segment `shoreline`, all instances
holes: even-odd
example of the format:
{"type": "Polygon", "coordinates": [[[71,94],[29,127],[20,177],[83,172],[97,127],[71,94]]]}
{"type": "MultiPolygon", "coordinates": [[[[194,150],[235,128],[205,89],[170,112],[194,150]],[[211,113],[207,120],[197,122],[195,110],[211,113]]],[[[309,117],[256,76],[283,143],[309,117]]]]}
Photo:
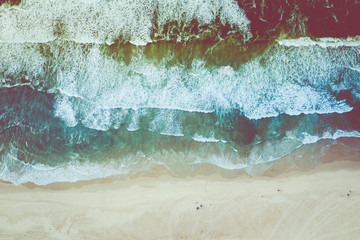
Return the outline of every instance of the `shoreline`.
{"type": "Polygon", "coordinates": [[[286,170],[273,176],[260,176],[254,177],[243,175],[233,178],[226,178],[216,175],[177,178],[153,172],[153,175],[134,177],[124,181],[112,178],[98,179],[73,183],[55,183],[44,186],[25,184],[18,186],[0,182],[1,195],[0,200],[0,239],[213,239],[295,239],[318,239],[322,237],[328,239],[356,239],[360,232],[360,212],[357,207],[360,203],[360,162],[346,161],[325,163],[312,170],[286,170]]]}
{"type": "MultiPolygon", "coordinates": [[[[80,163],[74,162],[67,165],[60,165],[56,167],[47,167],[44,165],[33,165],[29,163],[15,162],[2,162],[0,166],[0,183],[11,183],[18,186],[19,185],[29,186],[32,188],[39,187],[49,188],[53,185],[70,186],[75,183],[81,182],[84,186],[90,183],[100,181],[124,181],[131,180],[142,177],[157,177],[165,175],[179,179],[216,176],[230,180],[245,176],[248,177],[254,176],[259,177],[265,176],[276,177],[288,172],[305,171],[315,169],[321,165],[330,163],[335,161],[348,161],[359,162],[360,156],[360,150],[359,148],[360,138],[352,137],[342,137],[333,139],[321,138],[315,143],[304,144],[296,148],[286,155],[276,160],[267,162],[254,161],[246,166],[241,166],[246,162],[231,162],[235,160],[228,153],[227,156],[228,163],[220,158],[220,163],[225,162],[229,167],[223,166],[209,157],[213,154],[227,153],[226,149],[216,148],[212,145],[204,144],[202,151],[208,151],[209,160],[203,156],[204,160],[198,161],[194,158],[200,154],[193,149],[200,149],[202,143],[186,148],[178,150],[187,154],[181,155],[176,153],[166,152],[160,152],[147,157],[147,160],[134,165],[123,166],[118,165],[114,162],[104,163],[99,162],[91,163],[80,163]]],[[[228,148],[229,152],[234,149],[228,148]]]]}

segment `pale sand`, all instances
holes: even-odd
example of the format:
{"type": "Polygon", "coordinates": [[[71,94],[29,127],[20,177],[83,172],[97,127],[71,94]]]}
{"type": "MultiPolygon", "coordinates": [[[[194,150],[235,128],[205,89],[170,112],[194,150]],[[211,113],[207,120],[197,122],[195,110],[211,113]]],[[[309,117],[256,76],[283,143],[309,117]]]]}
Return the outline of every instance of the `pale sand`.
{"type": "Polygon", "coordinates": [[[0,239],[77,239],[248,239],[297,239],[304,240],[317,239],[360,239],[360,162],[342,161],[324,164],[314,170],[304,171],[294,171],[283,173],[275,177],[257,177],[241,176],[229,179],[218,176],[204,176],[182,179],[165,176],[140,177],[124,181],[100,180],[78,183],[55,184],[41,188],[34,186],[17,186],[0,182],[0,239]]]}

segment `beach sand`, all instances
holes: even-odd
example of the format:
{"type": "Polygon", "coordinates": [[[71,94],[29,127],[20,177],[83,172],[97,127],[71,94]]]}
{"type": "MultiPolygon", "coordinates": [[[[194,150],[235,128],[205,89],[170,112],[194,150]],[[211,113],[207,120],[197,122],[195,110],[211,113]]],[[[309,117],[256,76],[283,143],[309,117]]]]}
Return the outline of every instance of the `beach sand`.
{"type": "Polygon", "coordinates": [[[348,161],[336,161],[322,165],[313,170],[288,170],[274,176],[253,177],[244,175],[233,178],[225,178],[218,175],[177,178],[166,175],[140,176],[126,180],[102,179],[72,183],[59,183],[43,186],[28,184],[17,186],[7,183],[0,183],[0,239],[10,240],[15,239],[183,239],[305,239],[343,239],[360,239],[360,162],[348,161]]]}

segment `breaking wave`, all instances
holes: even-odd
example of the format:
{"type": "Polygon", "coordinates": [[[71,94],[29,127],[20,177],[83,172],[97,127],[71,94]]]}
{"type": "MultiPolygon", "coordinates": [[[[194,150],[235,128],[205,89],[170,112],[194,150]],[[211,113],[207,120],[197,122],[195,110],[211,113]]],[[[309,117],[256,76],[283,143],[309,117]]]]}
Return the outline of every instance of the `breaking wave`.
{"type": "Polygon", "coordinates": [[[180,0],[172,1],[143,0],[129,1],[123,0],[101,1],[97,0],[85,1],[68,0],[64,1],[51,1],[27,0],[22,2],[17,6],[10,6],[4,5],[0,7],[0,26],[4,26],[0,31],[0,42],[37,43],[44,43],[60,39],[70,40],[79,43],[100,43],[113,44],[119,37],[136,45],[145,45],[156,39],[168,39],[176,37],[175,40],[181,40],[191,34],[187,26],[196,20],[198,29],[213,24],[218,18],[218,24],[223,25],[229,24],[233,30],[241,33],[246,37],[251,34],[249,30],[249,21],[245,14],[233,0],[214,1],[210,0],[200,1],[184,1],[180,0]]]}
{"type": "Polygon", "coordinates": [[[360,33],[358,28],[352,27],[358,18],[359,3],[348,1],[340,8],[334,1],[285,1],[203,0],[170,1],[162,0],[96,0],[84,1],[22,0],[0,4],[0,179],[18,184],[30,181],[43,186],[52,182],[85,180],[116,175],[125,176],[149,171],[160,165],[176,176],[187,176],[207,169],[224,173],[241,169],[252,175],[262,174],[275,163],[281,161],[307,168],[315,167],[333,146],[346,146],[345,152],[352,154],[359,152],[359,147],[345,139],[358,143],[360,136],[359,108],[360,104],[360,33]]]}
{"type": "Polygon", "coordinates": [[[2,50],[0,68],[5,83],[16,79],[27,83],[48,85],[49,91],[58,93],[54,104],[55,114],[70,126],[75,126],[80,120],[85,126],[106,130],[117,118],[114,113],[122,109],[154,108],[194,112],[226,112],[238,108],[248,119],[258,119],[276,116],[283,113],[293,115],[319,113],[323,114],[348,112],[353,109],[343,100],[337,100],[333,92],[354,88],[354,95],[359,92],[359,72],[353,69],[360,68],[358,60],[360,47],[325,48],[320,46],[289,46],[275,45],[264,55],[246,63],[237,68],[229,66],[221,66],[207,67],[205,59],[194,59],[189,67],[184,65],[167,66],[167,61],[171,58],[171,54],[160,63],[155,63],[147,59],[141,48],[134,52],[130,63],[119,62],[103,53],[99,45],[82,45],[70,43],[60,52],[59,42],[47,45],[54,58],[48,59],[41,55],[40,46],[1,44],[2,50]],[[52,70],[51,76],[47,70],[52,70]]]}

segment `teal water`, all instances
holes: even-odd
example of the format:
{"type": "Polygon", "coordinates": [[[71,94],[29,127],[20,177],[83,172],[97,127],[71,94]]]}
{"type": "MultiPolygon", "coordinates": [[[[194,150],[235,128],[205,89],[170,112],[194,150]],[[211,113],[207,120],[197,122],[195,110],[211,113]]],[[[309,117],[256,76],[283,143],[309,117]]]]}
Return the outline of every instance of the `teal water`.
{"type": "MultiPolygon", "coordinates": [[[[276,162],[288,159],[290,163],[299,166],[314,167],[333,145],[346,145],[348,154],[353,155],[359,151],[358,139],[360,135],[359,107],[360,95],[360,38],[350,29],[346,39],[341,32],[330,32],[328,38],[315,38],[316,28],[311,27],[311,33],[303,30],[307,23],[298,21],[295,29],[280,21],[281,31],[274,31],[273,35],[266,31],[274,22],[265,27],[254,19],[263,16],[248,9],[241,1],[228,0],[219,2],[153,1],[145,8],[140,1],[91,1],[84,3],[69,0],[61,2],[27,0],[15,5],[4,4],[0,6],[0,179],[18,184],[30,181],[40,185],[61,181],[74,181],[118,175],[127,175],[148,172],[160,165],[176,176],[187,176],[197,174],[210,166],[210,172],[243,170],[252,175],[262,174],[276,162]],[[350,139],[356,144],[351,144],[343,139],[350,139]]],[[[307,14],[308,5],[304,4],[302,11],[307,14]]],[[[325,5],[317,5],[320,11],[325,5]]],[[[342,26],[347,26],[346,18],[342,26]]],[[[284,18],[291,16],[285,13],[284,18]]]]}

